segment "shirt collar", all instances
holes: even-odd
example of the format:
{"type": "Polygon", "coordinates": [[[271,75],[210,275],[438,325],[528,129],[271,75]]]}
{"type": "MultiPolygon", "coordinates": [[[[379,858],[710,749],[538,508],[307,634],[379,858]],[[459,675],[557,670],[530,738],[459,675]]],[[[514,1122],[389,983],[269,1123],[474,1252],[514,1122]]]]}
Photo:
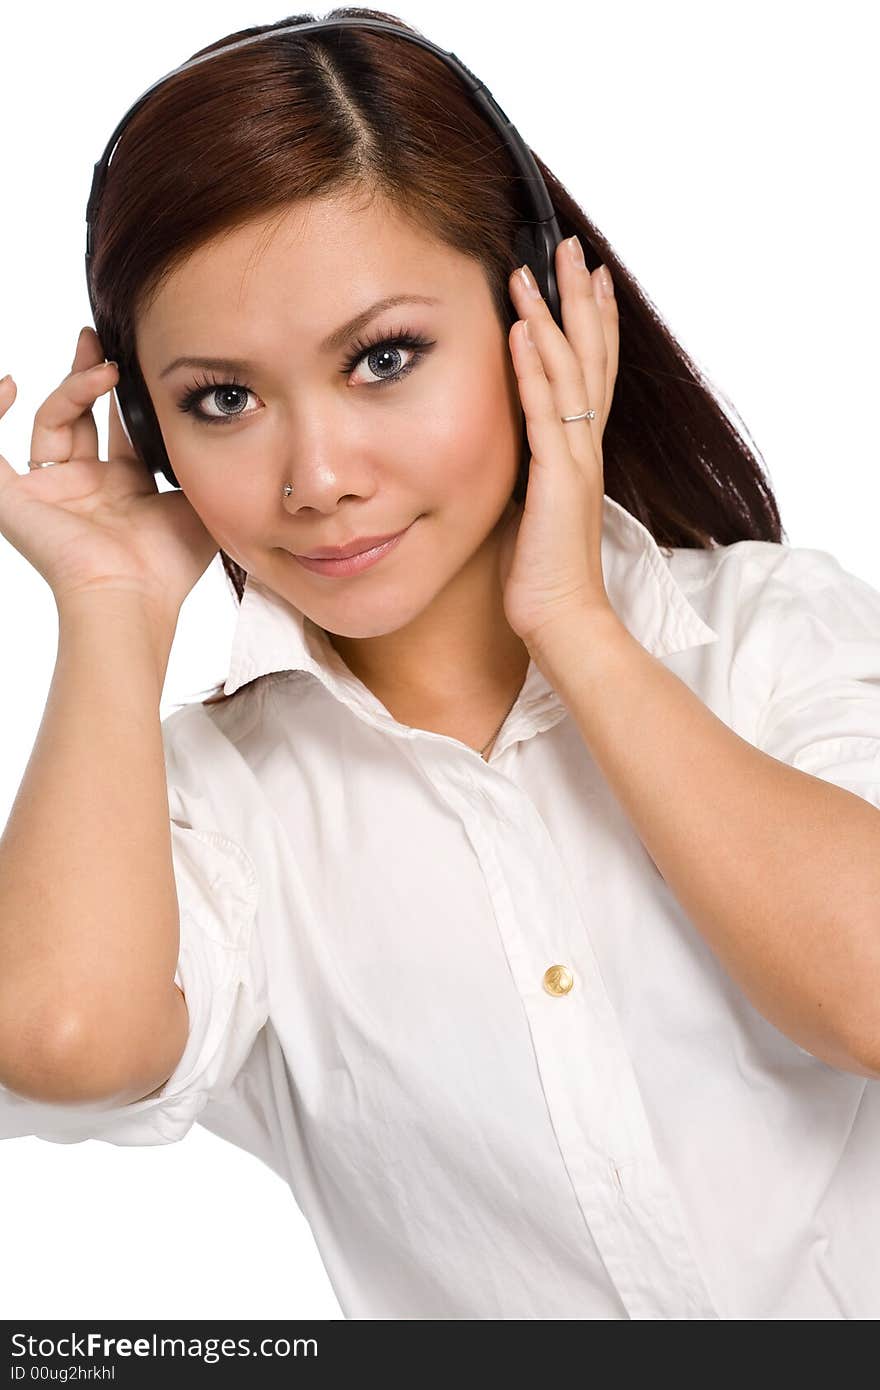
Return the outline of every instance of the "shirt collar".
{"type": "MultiPolygon", "coordinates": [[[[271,590],[248,574],[233,635],[229,672],[223,691],[227,696],[255,678],[274,672],[301,671],[314,675],[331,693],[370,722],[403,733],[403,729],[367,687],[348,669],[320,626],[271,590]]],[[[603,498],[602,568],[609,599],[620,620],[649,653],[660,657],[718,640],[718,634],[701,619],[674,578],[654,537],[638,519],[606,494],[603,498]]],[[[560,700],[533,661],[516,704],[533,712],[552,710],[549,722],[565,713],[560,700]]]]}

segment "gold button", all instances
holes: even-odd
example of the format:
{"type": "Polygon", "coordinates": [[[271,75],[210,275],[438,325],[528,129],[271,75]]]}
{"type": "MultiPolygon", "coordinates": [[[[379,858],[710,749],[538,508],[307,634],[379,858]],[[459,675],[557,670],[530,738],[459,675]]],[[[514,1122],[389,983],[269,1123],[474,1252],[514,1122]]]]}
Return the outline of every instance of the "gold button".
{"type": "Polygon", "coordinates": [[[564,966],[556,963],[547,969],[543,978],[543,984],[546,991],[551,994],[557,996],[567,994],[571,989],[574,983],[572,973],[564,966]]]}

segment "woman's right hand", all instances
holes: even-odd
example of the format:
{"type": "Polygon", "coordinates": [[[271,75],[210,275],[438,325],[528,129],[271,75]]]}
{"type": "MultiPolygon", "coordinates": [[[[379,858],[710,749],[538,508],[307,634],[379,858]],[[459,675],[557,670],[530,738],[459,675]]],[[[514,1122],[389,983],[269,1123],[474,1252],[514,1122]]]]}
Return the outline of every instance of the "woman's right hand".
{"type": "MultiPolygon", "coordinates": [[[[98,438],[93,409],[96,400],[118,383],[117,367],[104,363],[101,343],[93,328],[81,331],[71,372],[39,408],[34,419],[30,456],[32,462],[55,461],[54,466],[18,473],[0,454],[0,532],[42,574],[52,589],[58,606],[74,593],[99,589],[133,594],[174,624],[185,598],[219,550],[182,491],[159,492],[155,478],[138,459],[124,431],[113,396],[109,398],[108,462],[98,459],[98,438]]],[[[0,419],[4,416],[17,394],[13,381],[0,383],[0,419]]]]}

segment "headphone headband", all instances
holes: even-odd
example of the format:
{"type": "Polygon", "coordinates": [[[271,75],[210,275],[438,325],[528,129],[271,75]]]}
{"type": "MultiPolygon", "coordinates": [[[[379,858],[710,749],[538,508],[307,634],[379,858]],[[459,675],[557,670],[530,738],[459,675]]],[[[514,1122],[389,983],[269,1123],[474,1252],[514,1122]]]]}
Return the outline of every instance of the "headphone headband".
{"type": "MultiPolygon", "coordinates": [[[[492,94],[455,54],[422,37],[384,21],[349,18],[322,20],[270,29],[201,54],[165,74],[144,91],[119,120],[94,168],[86,212],[85,273],[93,319],[96,307],[92,292],[91,265],[94,242],[94,225],[108,168],[123,130],[155,90],[175,76],[223,54],[285,34],[303,35],[352,28],[386,33],[419,46],[439,57],[461,80],[479,109],[502,139],[523,180],[526,196],[536,216],[520,232],[523,259],[531,266],[554,319],[562,327],[560,302],[555,274],[555,249],[562,237],[548,189],[529,148],[492,94]]],[[[120,378],[115,390],[121,419],[131,442],[144,463],[155,472],[161,471],[173,486],[178,487],[148,395],[144,400],[145,390],[123,370],[119,348],[104,343],[105,351],[120,360],[120,378]]]]}

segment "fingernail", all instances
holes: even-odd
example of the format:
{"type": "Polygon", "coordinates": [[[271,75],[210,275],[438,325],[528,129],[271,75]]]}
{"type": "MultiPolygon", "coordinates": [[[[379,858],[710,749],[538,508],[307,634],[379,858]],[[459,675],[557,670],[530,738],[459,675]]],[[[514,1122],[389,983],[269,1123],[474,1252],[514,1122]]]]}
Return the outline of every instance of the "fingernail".
{"type": "Polygon", "coordinates": [[[582,246],[578,237],[575,235],[569,239],[567,243],[570,259],[575,266],[581,267],[585,267],[585,260],[582,246]]]}
{"type": "Polygon", "coordinates": [[[599,270],[599,277],[604,293],[609,297],[614,297],[614,288],[612,278],[607,266],[604,263],[599,270]]]}
{"type": "Polygon", "coordinates": [[[517,273],[521,284],[529,295],[536,298],[540,298],[540,292],[532,274],[527,266],[524,265],[519,268],[517,273]]]}
{"type": "Polygon", "coordinates": [[[3,384],[11,379],[11,374],[6,373],[0,380],[0,385],[4,385],[3,384]]]}

